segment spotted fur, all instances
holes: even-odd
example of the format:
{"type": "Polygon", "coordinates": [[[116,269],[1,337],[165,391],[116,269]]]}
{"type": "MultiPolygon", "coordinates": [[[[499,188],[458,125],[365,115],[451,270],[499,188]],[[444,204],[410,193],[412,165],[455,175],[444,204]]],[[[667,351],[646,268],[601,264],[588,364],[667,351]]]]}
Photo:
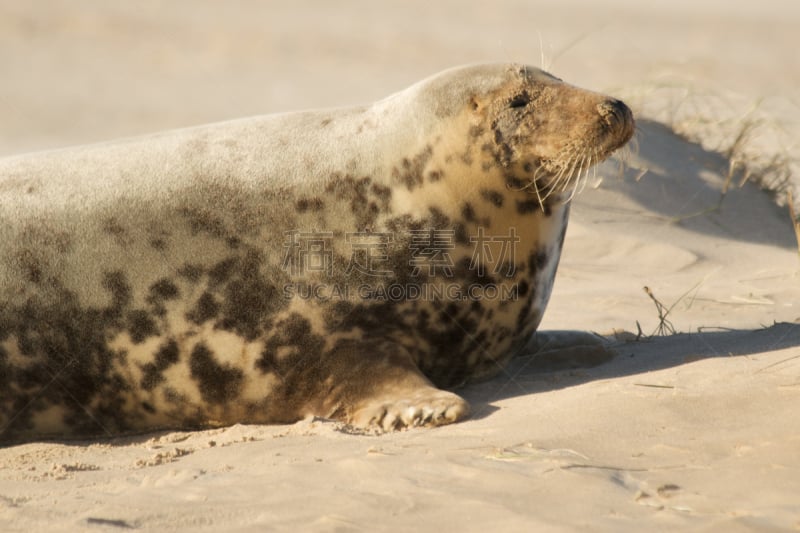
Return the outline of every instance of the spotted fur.
{"type": "Polygon", "coordinates": [[[467,415],[468,404],[447,389],[496,373],[537,327],[549,297],[567,223],[568,197],[589,168],[629,140],[634,119],[622,102],[569,86],[537,69],[512,65],[483,65],[449,70],[368,107],[256,117],[112,143],[0,160],[0,442],[49,437],[105,436],[164,428],[204,428],[229,424],[290,422],[311,414],[382,429],[449,423],[467,415]],[[456,297],[448,291],[429,298],[386,298],[393,287],[505,291],[503,298],[456,297]],[[324,264],[314,269],[292,254],[293,237],[321,234],[324,264]],[[475,258],[476,236],[482,232],[515,238],[515,253],[475,258]],[[378,273],[354,262],[357,239],[381,242],[378,273]],[[444,249],[418,247],[427,234],[449,236],[444,249]],[[320,286],[337,288],[335,294],[314,294],[320,286]],[[436,255],[447,260],[433,268],[429,260],[436,255]]]}

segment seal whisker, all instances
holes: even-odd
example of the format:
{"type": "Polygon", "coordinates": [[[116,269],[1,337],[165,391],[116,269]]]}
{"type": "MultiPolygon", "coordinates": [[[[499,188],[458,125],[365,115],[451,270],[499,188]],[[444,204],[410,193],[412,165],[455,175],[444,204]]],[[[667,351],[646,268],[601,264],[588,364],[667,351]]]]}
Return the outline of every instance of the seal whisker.
{"type": "Polygon", "coordinates": [[[596,150],[593,150],[589,157],[589,166],[587,170],[586,176],[581,193],[587,185],[591,181],[596,181],[597,171],[598,155],[596,150]]]}
{"type": "Polygon", "coordinates": [[[583,180],[582,180],[580,189],[577,194],[582,194],[587,184],[590,180],[590,177],[596,173],[596,153],[597,152],[593,151],[587,154],[587,165],[585,171],[583,180]]]}
{"type": "Polygon", "coordinates": [[[545,200],[553,194],[557,192],[559,183],[564,177],[566,175],[567,169],[563,167],[561,167],[556,175],[552,177],[550,182],[547,187],[545,196],[545,200]]]}
{"type": "MultiPolygon", "coordinates": [[[[551,178],[548,188],[547,197],[561,189],[562,193],[565,189],[563,185],[569,181],[569,176],[572,172],[572,167],[574,167],[574,159],[571,154],[569,157],[563,156],[566,161],[566,163],[560,166],[556,175],[551,178]]],[[[574,151],[572,148],[570,152],[574,151]]]]}
{"type": "Polygon", "coordinates": [[[576,175],[576,169],[578,166],[580,159],[574,152],[571,157],[571,161],[569,165],[569,171],[566,173],[564,181],[561,185],[561,191],[565,193],[567,188],[571,183],[569,182],[573,181],[576,175]]]}
{"type": "Polygon", "coordinates": [[[580,163],[576,174],[572,181],[572,185],[570,194],[567,201],[568,202],[572,201],[575,195],[579,185],[581,179],[581,175],[583,171],[583,166],[585,162],[585,155],[580,157],[580,163]]]}
{"type": "Polygon", "coordinates": [[[537,175],[540,169],[538,167],[534,173],[534,177],[531,183],[532,183],[535,189],[535,193],[537,197],[539,205],[543,212],[545,209],[544,202],[547,197],[547,195],[543,198],[539,187],[537,175]]]}
{"type": "Polygon", "coordinates": [[[572,189],[571,199],[582,189],[582,185],[585,181],[589,169],[587,165],[589,157],[588,153],[584,152],[578,172],[574,185],[572,189]]]}

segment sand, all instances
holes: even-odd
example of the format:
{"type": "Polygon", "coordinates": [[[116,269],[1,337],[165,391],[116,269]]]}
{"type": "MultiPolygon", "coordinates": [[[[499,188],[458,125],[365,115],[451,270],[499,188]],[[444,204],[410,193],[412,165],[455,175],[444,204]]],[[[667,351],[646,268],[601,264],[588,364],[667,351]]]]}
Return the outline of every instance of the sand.
{"type": "Polygon", "coordinates": [[[495,379],[461,390],[476,411],[470,420],[452,426],[375,436],[357,435],[330,421],[306,420],[290,426],[237,426],[214,431],[161,433],[108,441],[29,444],[0,448],[0,531],[422,531],[650,531],[654,530],[757,531],[800,530],[800,257],[787,209],[755,184],[773,184],[796,170],[800,154],[800,61],[797,52],[800,5],[793,0],[750,2],[676,0],[656,3],[627,0],[492,3],[469,1],[283,3],[187,1],[118,3],[2,0],[0,6],[0,155],[66,146],[260,113],[374,101],[444,67],[479,61],[516,61],[546,66],[570,83],[623,96],[640,119],[637,144],[624,165],[605,163],[575,203],[557,281],[539,336],[528,351],[495,379]],[[736,138],[750,121],[753,126],[738,144],[736,138]]]}

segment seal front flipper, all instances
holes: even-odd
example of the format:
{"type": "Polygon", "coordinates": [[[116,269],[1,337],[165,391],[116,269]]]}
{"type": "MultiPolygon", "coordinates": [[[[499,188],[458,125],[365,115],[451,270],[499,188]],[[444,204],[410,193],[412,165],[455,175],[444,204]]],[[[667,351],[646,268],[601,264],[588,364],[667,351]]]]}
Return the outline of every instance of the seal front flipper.
{"type": "Polygon", "coordinates": [[[374,397],[366,398],[347,421],[353,426],[363,428],[379,428],[385,431],[391,431],[410,427],[425,426],[429,427],[453,423],[466,417],[469,412],[469,404],[462,398],[455,394],[435,388],[421,376],[412,376],[417,379],[388,389],[385,393],[374,397]]]}
{"type": "Polygon", "coordinates": [[[329,355],[333,370],[340,369],[343,375],[334,374],[334,386],[325,396],[318,414],[343,421],[355,427],[388,431],[421,426],[436,426],[448,424],[461,420],[469,414],[469,404],[456,394],[438,389],[420,372],[408,351],[397,343],[382,340],[370,341],[341,341],[329,355]]]}

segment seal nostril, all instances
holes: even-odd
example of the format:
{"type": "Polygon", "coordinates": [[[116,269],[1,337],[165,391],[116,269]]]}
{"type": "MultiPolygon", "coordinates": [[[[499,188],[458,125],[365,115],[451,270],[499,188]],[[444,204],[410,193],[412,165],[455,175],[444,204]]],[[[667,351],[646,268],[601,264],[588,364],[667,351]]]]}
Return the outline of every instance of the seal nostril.
{"type": "Polygon", "coordinates": [[[632,119],[632,114],[629,108],[622,102],[616,99],[610,99],[597,105],[597,108],[599,113],[608,126],[615,129],[622,128],[632,119]]]}

